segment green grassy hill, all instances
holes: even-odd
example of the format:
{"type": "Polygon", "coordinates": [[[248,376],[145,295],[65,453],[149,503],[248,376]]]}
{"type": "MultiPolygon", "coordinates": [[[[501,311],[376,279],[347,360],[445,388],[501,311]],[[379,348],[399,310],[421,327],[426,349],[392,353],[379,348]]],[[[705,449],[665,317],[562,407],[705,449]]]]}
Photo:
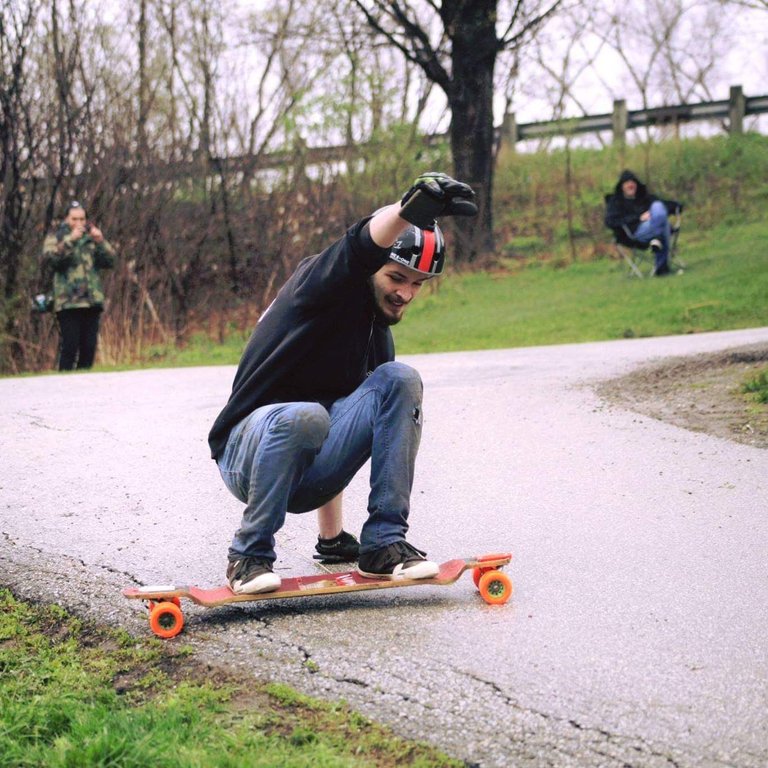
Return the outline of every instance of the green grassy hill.
{"type": "Polygon", "coordinates": [[[528,262],[502,272],[485,272],[445,276],[437,287],[419,297],[395,331],[398,353],[407,353],[511,347],[688,333],[768,325],[768,224],[746,224],[730,227],[722,226],[704,233],[682,233],[679,254],[687,269],[681,275],[641,280],[629,277],[624,263],[605,259],[573,264],[563,269],[538,262],[528,262]]]}
{"type": "MultiPolygon", "coordinates": [[[[575,150],[506,155],[500,159],[495,188],[496,253],[483,270],[448,273],[425,289],[395,331],[398,354],[540,345],[733,329],[768,325],[768,137],[753,135],[643,144],[625,149],[575,150]],[[683,274],[660,279],[631,279],[622,261],[618,260],[603,222],[603,194],[611,191],[622,168],[631,167],[659,195],[681,200],[685,206],[678,256],[687,265],[683,274]]],[[[223,345],[199,333],[182,349],[151,349],[142,364],[174,366],[237,363],[247,336],[233,325],[223,345]]],[[[364,173],[350,180],[350,188],[363,184],[364,173]]]]}

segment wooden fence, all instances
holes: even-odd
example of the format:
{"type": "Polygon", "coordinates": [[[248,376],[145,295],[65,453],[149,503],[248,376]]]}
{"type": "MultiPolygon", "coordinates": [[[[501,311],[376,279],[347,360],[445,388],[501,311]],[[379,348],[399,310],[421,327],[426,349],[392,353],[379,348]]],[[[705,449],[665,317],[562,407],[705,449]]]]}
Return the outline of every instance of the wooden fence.
{"type": "Polygon", "coordinates": [[[501,146],[512,148],[520,141],[560,136],[611,131],[614,143],[625,143],[627,130],[645,127],[677,125],[695,121],[727,120],[729,133],[738,134],[743,132],[744,117],[768,112],[768,95],[755,97],[745,97],[741,86],[731,86],[728,100],[658,107],[628,111],[625,99],[614,101],[612,113],[551,121],[516,124],[514,114],[507,114],[501,128],[499,138],[501,146]]]}

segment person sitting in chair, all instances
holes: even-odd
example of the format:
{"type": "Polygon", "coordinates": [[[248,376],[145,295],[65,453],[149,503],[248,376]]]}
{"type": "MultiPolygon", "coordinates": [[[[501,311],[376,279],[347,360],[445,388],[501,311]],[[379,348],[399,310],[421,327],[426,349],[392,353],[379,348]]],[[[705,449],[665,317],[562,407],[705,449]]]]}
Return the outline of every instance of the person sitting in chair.
{"type": "Polygon", "coordinates": [[[663,201],[648,192],[647,188],[631,170],[624,170],[620,176],[613,193],[606,198],[605,225],[616,233],[618,239],[633,241],[643,246],[649,245],[654,254],[655,263],[653,275],[657,276],[670,274],[669,259],[671,234],[667,208],[663,201]]]}

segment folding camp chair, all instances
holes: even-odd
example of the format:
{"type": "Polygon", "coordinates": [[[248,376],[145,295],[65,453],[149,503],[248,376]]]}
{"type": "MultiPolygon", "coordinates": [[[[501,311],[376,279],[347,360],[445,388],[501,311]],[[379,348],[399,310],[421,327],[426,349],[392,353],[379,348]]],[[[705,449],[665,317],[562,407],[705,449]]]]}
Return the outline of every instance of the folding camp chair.
{"type": "MultiPolygon", "coordinates": [[[[643,271],[644,263],[649,254],[650,244],[637,241],[633,239],[627,227],[613,229],[615,247],[619,255],[623,258],[629,269],[630,276],[635,276],[642,279],[645,275],[643,271]]],[[[668,264],[671,272],[682,272],[685,266],[677,257],[678,240],[682,222],[683,203],[672,200],[663,200],[668,212],[670,227],[670,235],[668,264]]],[[[650,264],[650,270],[646,269],[649,276],[653,276],[655,267],[651,253],[650,264]]]]}

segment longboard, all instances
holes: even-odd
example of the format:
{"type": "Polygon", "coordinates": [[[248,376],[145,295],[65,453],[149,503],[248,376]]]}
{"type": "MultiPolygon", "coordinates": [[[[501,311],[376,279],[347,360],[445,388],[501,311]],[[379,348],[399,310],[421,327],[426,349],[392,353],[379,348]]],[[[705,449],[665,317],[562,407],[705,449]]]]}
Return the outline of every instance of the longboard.
{"type": "Polygon", "coordinates": [[[184,624],[181,599],[187,599],[204,607],[213,607],[240,602],[253,602],[300,597],[421,585],[448,585],[454,583],[466,570],[472,570],[475,583],[483,599],[490,604],[505,604],[512,595],[512,581],[499,569],[511,562],[511,553],[500,553],[447,561],[440,565],[438,575],[429,579],[375,579],[364,577],[355,571],[317,574],[283,579],[280,588],[271,592],[255,594],[236,594],[227,586],[201,588],[197,586],[153,585],[125,588],[122,593],[126,598],[144,600],[148,606],[150,628],[159,637],[170,638],[180,634],[184,624]]]}

